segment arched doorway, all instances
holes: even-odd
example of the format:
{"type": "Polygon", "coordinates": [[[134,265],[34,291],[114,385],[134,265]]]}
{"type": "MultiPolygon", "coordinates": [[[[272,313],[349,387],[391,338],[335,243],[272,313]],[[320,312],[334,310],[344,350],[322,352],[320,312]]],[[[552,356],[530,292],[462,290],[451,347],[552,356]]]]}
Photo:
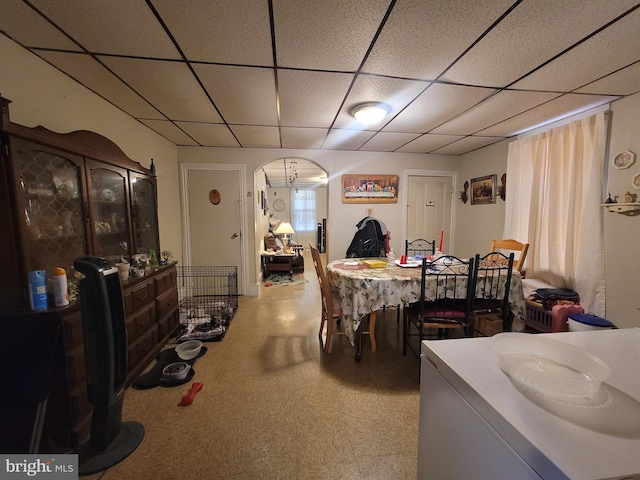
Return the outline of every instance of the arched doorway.
{"type": "MultiPolygon", "coordinates": [[[[266,213],[269,225],[273,226],[279,221],[285,221],[291,224],[296,232],[292,239],[297,243],[307,247],[309,243],[318,244],[318,224],[326,225],[328,210],[327,183],[328,175],[326,171],[313,161],[299,157],[283,157],[274,160],[259,168],[256,174],[256,183],[264,181],[266,200],[266,213]]],[[[264,215],[264,211],[257,213],[264,215]]]]}

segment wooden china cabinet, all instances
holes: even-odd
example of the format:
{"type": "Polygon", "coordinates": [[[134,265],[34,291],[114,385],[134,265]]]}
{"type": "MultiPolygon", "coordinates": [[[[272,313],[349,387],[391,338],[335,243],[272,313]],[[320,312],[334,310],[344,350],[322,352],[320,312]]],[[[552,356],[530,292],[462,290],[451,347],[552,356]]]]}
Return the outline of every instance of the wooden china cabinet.
{"type": "MultiPolygon", "coordinates": [[[[129,158],[113,143],[103,136],[87,131],[58,134],[42,127],[30,128],[10,122],[8,101],[0,96],[0,242],[3,247],[0,254],[0,336],[6,340],[17,333],[11,325],[19,325],[19,335],[33,338],[49,334],[56,343],[51,386],[39,451],[65,451],[75,447],[89,436],[91,406],[86,395],[86,379],[81,306],[76,297],[78,280],[73,267],[74,260],[81,255],[93,255],[116,261],[140,253],[159,252],[156,181],[153,163],[147,168],[129,158]],[[56,266],[66,269],[72,302],[68,307],[55,308],[51,297],[47,311],[31,311],[28,287],[28,271],[45,270],[48,278],[47,290],[51,293],[51,273],[56,266]],[[38,327],[44,323],[57,324],[59,333],[56,338],[46,329],[38,327]]],[[[127,320],[128,384],[132,383],[175,332],[178,325],[176,268],[175,263],[157,268],[140,277],[131,278],[122,284],[127,320]]],[[[21,398],[20,388],[15,388],[11,395],[16,411],[16,424],[8,426],[9,435],[25,428],[19,417],[29,417],[32,409],[29,398],[21,398]]],[[[20,338],[28,343],[30,338],[20,338]]]]}

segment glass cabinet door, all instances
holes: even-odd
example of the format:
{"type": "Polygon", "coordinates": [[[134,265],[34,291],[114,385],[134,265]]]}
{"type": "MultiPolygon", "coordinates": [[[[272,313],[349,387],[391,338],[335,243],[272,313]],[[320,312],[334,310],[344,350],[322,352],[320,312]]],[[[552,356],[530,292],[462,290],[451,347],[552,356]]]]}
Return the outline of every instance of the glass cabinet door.
{"type": "Polygon", "coordinates": [[[17,198],[23,242],[24,260],[27,271],[45,269],[48,276],[52,275],[53,268],[58,267],[64,268],[70,278],[74,259],[88,253],[83,208],[82,158],[15,138],[11,141],[16,168],[17,198]]]}
{"type": "Polygon", "coordinates": [[[156,200],[155,191],[155,181],[144,176],[136,174],[132,172],[131,177],[132,199],[132,218],[134,234],[134,250],[136,254],[144,253],[148,254],[150,250],[155,250],[159,259],[160,257],[158,237],[156,200]]]}
{"type": "Polygon", "coordinates": [[[128,213],[128,193],[127,184],[128,180],[126,170],[91,162],[88,166],[90,172],[89,179],[91,191],[91,201],[93,209],[93,221],[94,255],[118,262],[123,257],[127,259],[130,255],[130,231],[128,213]]]}

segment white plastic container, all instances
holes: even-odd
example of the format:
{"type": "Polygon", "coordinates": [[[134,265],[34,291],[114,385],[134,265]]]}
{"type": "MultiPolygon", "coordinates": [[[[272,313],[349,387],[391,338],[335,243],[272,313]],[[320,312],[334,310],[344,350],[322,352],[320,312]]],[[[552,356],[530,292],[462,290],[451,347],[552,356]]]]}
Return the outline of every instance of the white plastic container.
{"type": "Polygon", "coordinates": [[[62,268],[57,267],[53,269],[53,287],[55,303],[55,307],[60,307],[69,305],[69,298],[67,284],[67,280],[66,271],[62,268]]]}
{"type": "Polygon", "coordinates": [[[569,331],[589,331],[606,329],[610,329],[614,327],[613,323],[601,317],[588,314],[573,314],[568,317],[568,325],[569,331]]]}
{"type": "Polygon", "coordinates": [[[601,382],[610,376],[611,370],[605,362],[586,351],[570,344],[541,335],[518,333],[501,333],[493,336],[493,347],[497,355],[499,365],[504,372],[522,386],[548,397],[563,398],[578,398],[593,395],[600,389],[601,382]]]}

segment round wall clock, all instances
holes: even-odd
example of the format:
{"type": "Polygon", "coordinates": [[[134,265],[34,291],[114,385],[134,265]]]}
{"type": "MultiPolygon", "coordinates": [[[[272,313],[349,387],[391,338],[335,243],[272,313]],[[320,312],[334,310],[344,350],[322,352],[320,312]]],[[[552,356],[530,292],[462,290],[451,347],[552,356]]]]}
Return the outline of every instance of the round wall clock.
{"type": "Polygon", "coordinates": [[[218,205],[219,204],[221,199],[219,191],[215,189],[214,189],[209,192],[209,198],[210,202],[214,205],[218,205]]]}
{"type": "Polygon", "coordinates": [[[280,198],[279,198],[275,200],[273,206],[274,210],[278,212],[282,212],[285,209],[286,205],[284,201],[280,198]]]}
{"type": "Polygon", "coordinates": [[[615,167],[619,169],[624,169],[628,168],[635,163],[636,158],[636,154],[634,152],[627,150],[628,151],[619,152],[613,157],[612,162],[615,167]]]}

